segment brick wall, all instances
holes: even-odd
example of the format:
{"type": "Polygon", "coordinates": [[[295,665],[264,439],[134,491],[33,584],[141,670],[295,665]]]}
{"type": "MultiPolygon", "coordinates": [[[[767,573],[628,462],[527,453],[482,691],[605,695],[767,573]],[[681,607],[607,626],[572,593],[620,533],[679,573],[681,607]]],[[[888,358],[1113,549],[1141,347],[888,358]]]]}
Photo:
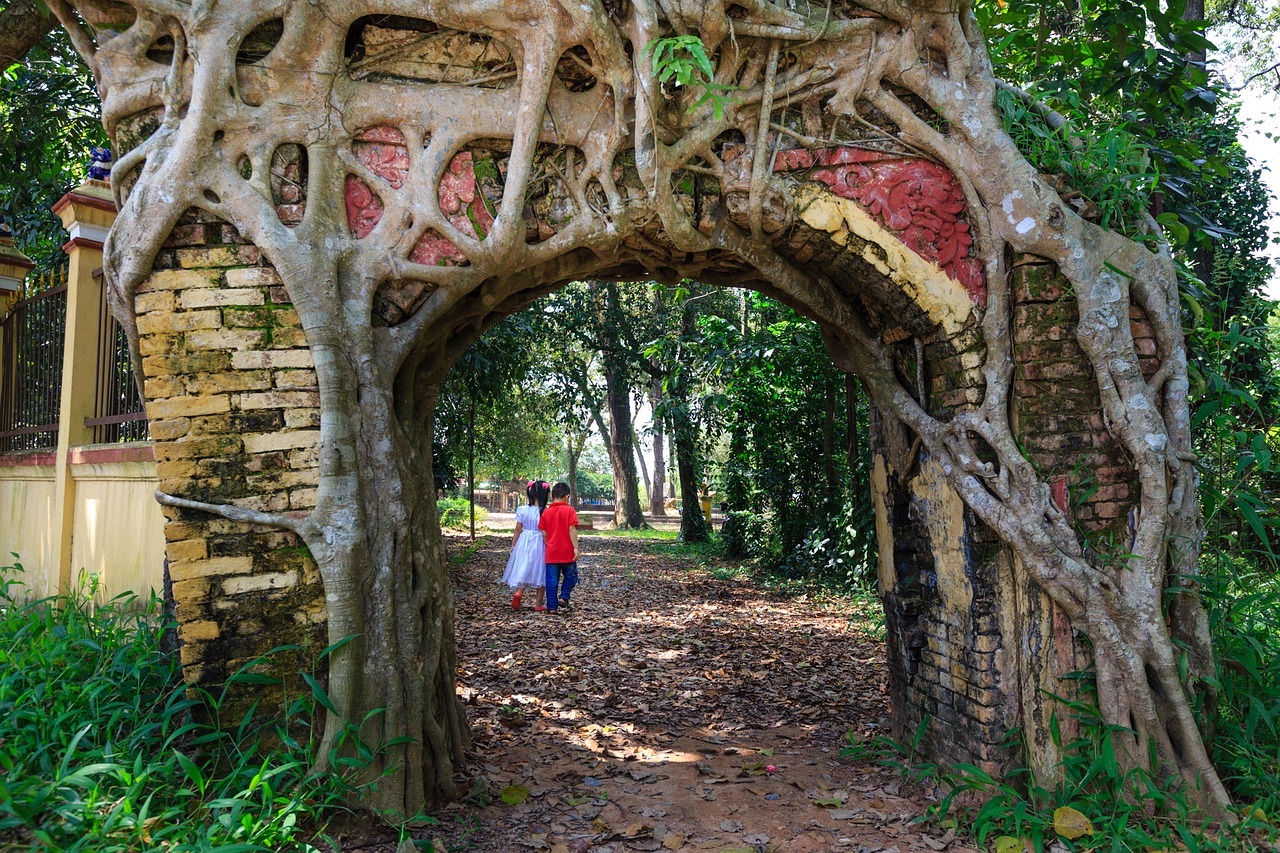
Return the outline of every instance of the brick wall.
{"type": "MultiPolygon", "coordinates": [[[[925,458],[909,459],[901,450],[908,437],[894,433],[902,428],[876,420],[872,432],[878,458],[877,499],[883,510],[881,585],[885,603],[893,721],[897,737],[911,740],[920,731],[922,752],[938,762],[971,762],[993,773],[1028,763],[1045,779],[1058,758],[1053,743],[1041,741],[1028,751],[1009,747],[1008,732],[1016,728],[1043,734],[1056,707],[1046,693],[1072,696],[1074,681],[1065,677],[1088,667],[1088,651],[1066,618],[1023,572],[1009,551],[959,500],[925,458]]],[[[1049,479],[1083,536],[1100,548],[1124,548],[1133,499],[1133,471],[1104,426],[1094,373],[1076,339],[1077,307],[1054,266],[1029,256],[1014,263],[1013,291],[1015,370],[1010,412],[1016,436],[1043,477],[1049,479]]],[[[980,400],[983,384],[979,368],[984,352],[979,334],[972,328],[948,338],[937,333],[925,343],[930,412],[942,417],[980,400]]],[[[1155,342],[1141,311],[1133,311],[1132,327],[1146,373],[1155,369],[1155,342]]],[[[912,376],[913,362],[904,358],[902,375],[912,376]]],[[[1059,720],[1069,734],[1069,720],[1059,720]]]]}
{"type": "MultiPolygon", "coordinates": [[[[203,220],[193,212],[176,228],[151,277],[139,287],[135,303],[147,401],[161,490],[183,497],[274,512],[304,512],[315,505],[318,475],[319,401],[312,359],[297,317],[275,271],[261,261],[258,249],[243,242],[230,225],[203,220]]],[[[326,642],[323,593],[314,562],[293,533],[223,520],[198,511],[166,507],[166,553],[188,680],[216,684],[275,646],[298,644],[311,649],[282,658],[285,672],[306,664],[326,642]]]]}

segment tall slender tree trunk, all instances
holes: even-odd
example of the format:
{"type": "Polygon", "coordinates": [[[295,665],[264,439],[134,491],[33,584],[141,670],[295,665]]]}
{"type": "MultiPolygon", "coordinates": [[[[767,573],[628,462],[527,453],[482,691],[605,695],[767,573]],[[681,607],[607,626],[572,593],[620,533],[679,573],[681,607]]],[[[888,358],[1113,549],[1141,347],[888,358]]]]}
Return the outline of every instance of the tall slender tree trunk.
{"type": "Polygon", "coordinates": [[[470,537],[473,542],[476,537],[476,514],[475,510],[476,494],[476,485],[474,469],[475,453],[475,419],[476,407],[474,395],[472,395],[469,408],[468,437],[468,473],[469,495],[470,537]]]}
{"type": "Polygon", "coordinates": [[[831,377],[824,378],[824,413],[822,434],[823,438],[823,464],[826,489],[826,500],[830,502],[838,498],[839,488],[837,473],[835,439],[836,399],[835,391],[831,377]]]}
{"type": "MultiPolygon", "coordinates": [[[[655,414],[652,427],[653,441],[653,468],[652,487],[650,493],[650,513],[656,517],[665,517],[666,477],[665,438],[662,420],[655,414]]],[[[658,376],[654,376],[650,391],[650,400],[652,409],[656,413],[662,398],[662,382],[658,376]]]]}
{"type": "Polygon", "coordinates": [[[859,426],[857,410],[858,390],[856,375],[850,373],[845,373],[846,427],[846,457],[848,469],[851,473],[852,477],[856,479],[860,449],[859,426]]]}
{"type": "MultiPolygon", "coordinates": [[[[681,505],[680,538],[687,543],[701,543],[710,541],[710,530],[702,513],[699,494],[700,474],[696,449],[697,431],[690,415],[688,387],[691,366],[686,362],[683,346],[678,357],[681,362],[671,384],[672,407],[672,438],[680,483],[681,505]]],[[[694,310],[687,301],[683,310],[682,323],[682,336],[689,338],[694,334],[694,310]]]]}
{"type": "Polygon", "coordinates": [[[648,471],[645,462],[643,448],[639,439],[638,431],[634,427],[634,422],[632,428],[632,438],[636,459],[645,487],[645,491],[646,495],[652,495],[652,485],[648,471]]]}
{"type": "Polygon", "coordinates": [[[580,504],[577,485],[578,460],[581,452],[581,445],[575,446],[572,437],[567,437],[565,446],[568,482],[570,490],[570,505],[576,510],[580,504]]]}
{"type": "Polygon", "coordinates": [[[621,370],[613,358],[605,356],[605,374],[610,425],[609,436],[609,453],[614,473],[615,523],[618,528],[642,528],[646,525],[640,505],[634,448],[632,442],[632,415],[630,407],[630,390],[621,370]]]}

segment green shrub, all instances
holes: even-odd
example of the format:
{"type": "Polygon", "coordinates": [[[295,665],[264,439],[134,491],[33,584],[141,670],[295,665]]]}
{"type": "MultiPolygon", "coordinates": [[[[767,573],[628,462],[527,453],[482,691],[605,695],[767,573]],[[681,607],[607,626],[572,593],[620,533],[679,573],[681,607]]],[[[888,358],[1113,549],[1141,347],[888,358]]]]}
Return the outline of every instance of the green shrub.
{"type": "MultiPolygon", "coordinates": [[[[290,731],[308,731],[318,705],[328,702],[314,677],[304,676],[313,691],[290,704],[284,720],[258,721],[253,716],[215,728],[221,698],[183,684],[179,660],[160,649],[162,602],[122,596],[103,604],[93,604],[94,587],[86,586],[71,595],[29,601],[23,594],[21,565],[0,568],[0,848],[75,851],[319,850],[325,826],[360,790],[342,774],[311,772],[313,744],[296,742],[290,731]]],[[[255,660],[230,678],[228,685],[280,685],[281,679],[268,674],[270,659],[255,660]]],[[[354,746],[364,756],[377,751],[354,746]]],[[[349,731],[343,747],[354,747],[349,731]]]]}
{"type": "MultiPolygon", "coordinates": [[[[448,528],[461,529],[469,527],[471,515],[471,504],[466,498],[460,497],[444,498],[437,501],[437,510],[442,528],[448,528]]],[[[483,525],[488,513],[483,507],[476,505],[475,510],[476,525],[483,525]]]]}
{"type": "Polygon", "coordinates": [[[770,520],[764,515],[744,510],[733,510],[726,513],[721,532],[726,556],[731,559],[742,559],[762,556],[765,551],[770,520]]]}

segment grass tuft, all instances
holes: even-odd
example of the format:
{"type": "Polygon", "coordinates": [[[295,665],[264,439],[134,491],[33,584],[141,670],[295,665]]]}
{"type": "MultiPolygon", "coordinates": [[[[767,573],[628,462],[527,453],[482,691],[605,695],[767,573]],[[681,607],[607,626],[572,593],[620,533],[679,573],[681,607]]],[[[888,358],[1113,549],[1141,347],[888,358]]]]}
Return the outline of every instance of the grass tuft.
{"type": "MultiPolygon", "coordinates": [[[[126,596],[95,604],[96,588],[89,582],[72,594],[31,600],[24,593],[21,564],[0,568],[0,851],[26,849],[61,851],[314,851],[338,849],[324,834],[325,826],[359,796],[355,767],[347,775],[311,772],[314,744],[295,741],[290,732],[311,731],[310,720],[327,699],[314,677],[310,693],[290,704],[284,719],[260,722],[252,717],[216,728],[221,698],[185,685],[178,659],[161,648],[162,602],[126,596]]],[[[261,671],[271,663],[265,658],[253,662],[230,679],[228,685],[281,682],[261,671]]]]}

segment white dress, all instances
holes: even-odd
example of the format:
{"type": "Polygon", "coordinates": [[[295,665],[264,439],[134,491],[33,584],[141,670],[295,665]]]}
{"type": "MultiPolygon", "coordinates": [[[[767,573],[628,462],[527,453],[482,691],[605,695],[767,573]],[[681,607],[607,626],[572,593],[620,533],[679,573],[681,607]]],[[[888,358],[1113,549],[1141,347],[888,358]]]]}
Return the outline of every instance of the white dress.
{"type": "Polygon", "coordinates": [[[541,510],[535,505],[524,505],[516,509],[515,519],[523,528],[511,552],[502,580],[513,589],[525,587],[541,587],[545,585],[545,548],[542,532],[537,528],[541,510]]]}

